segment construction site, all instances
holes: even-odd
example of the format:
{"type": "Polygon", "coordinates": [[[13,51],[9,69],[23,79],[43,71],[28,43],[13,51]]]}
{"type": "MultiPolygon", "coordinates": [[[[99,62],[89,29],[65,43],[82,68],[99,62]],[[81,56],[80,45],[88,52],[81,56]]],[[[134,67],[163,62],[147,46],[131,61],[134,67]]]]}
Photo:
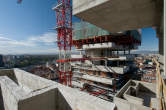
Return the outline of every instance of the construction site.
{"type": "Polygon", "coordinates": [[[134,56],[129,52],[133,50],[133,49],[137,49],[140,44],[141,46],[141,34],[136,30],[123,32],[115,33],[112,34],[93,25],[85,22],[80,22],[82,23],[78,23],[74,24],[73,41],[76,48],[80,51],[80,55],[72,55],[71,58],[76,59],[80,59],[80,61],[71,62],[72,68],[73,70],[72,85],[90,93],[99,97],[104,98],[107,100],[113,100],[113,97],[128,80],[128,74],[132,73],[134,69],[134,56]],[[91,36],[95,36],[96,37],[91,37],[91,36]],[[81,37],[84,36],[83,38],[81,37]]]}
{"type": "MultiPolygon", "coordinates": [[[[166,42],[164,35],[164,11],[164,0],[86,0],[57,0],[56,5],[52,7],[52,12],[56,11],[57,20],[57,26],[54,28],[57,33],[57,44],[59,51],[59,59],[57,60],[55,65],[39,66],[36,67],[31,70],[35,75],[17,68],[9,69],[0,69],[0,110],[166,110],[166,66],[165,62],[166,42]],[[131,52],[138,50],[142,43],[142,37],[141,28],[153,27],[155,29],[159,42],[159,52],[158,57],[151,57],[150,61],[146,65],[142,58],[136,57],[131,52]],[[136,68],[143,74],[140,80],[135,75],[139,73],[136,68]],[[80,21],[74,22],[72,21],[73,16],[77,17],[80,21]],[[72,49],[78,52],[76,53],[72,53],[72,49]],[[52,81],[48,79],[54,79],[52,81]]],[[[18,4],[22,2],[22,0],[18,0],[18,4]]]]}

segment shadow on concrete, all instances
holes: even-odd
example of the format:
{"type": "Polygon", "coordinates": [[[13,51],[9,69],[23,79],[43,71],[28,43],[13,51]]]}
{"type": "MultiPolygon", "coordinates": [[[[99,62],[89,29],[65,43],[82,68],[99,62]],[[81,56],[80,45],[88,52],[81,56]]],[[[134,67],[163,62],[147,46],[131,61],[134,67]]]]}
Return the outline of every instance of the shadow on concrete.
{"type": "Polygon", "coordinates": [[[1,86],[0,89],[0,110],[5,110],[4,107],[4,103],[2,95],[1,86]]]}
{"type": "Polygon", "coordinates": [[[62,93],[58,90],[58,103],[56,108],[58,109],[56,110],[72,110],[71,106],[69,105],[62,93]]]}
{"type": "Polygon", "coordinates": [[[7,76],[17,84],[18,84],[18,81],[13,69],[3,69],[5,70],[0,70],[0,76],[7,76]]]}

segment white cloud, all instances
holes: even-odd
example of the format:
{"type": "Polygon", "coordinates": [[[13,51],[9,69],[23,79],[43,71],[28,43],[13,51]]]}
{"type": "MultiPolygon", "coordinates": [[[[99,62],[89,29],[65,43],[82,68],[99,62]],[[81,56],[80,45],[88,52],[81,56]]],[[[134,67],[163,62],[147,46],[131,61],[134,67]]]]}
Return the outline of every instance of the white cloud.
{"type": "Polygon", "coordinates": [[[35,36],[31,36],[24,40],[19,40],[11,39],[7,37],[3,34],[0,34],[0,53],[3,54],[15,54],[30,53],[28,54],[33,53],[52,53],[50,52],[54,53],[57,52],[58,48],[57,50],[55,43],[57,38],[57,34],[52,32],[47,32],[49,33],[43,33],[45,34],[35,36]],[[52,46],[55,47],[55,48],[50,47],[52,46]]]}
{"type": "Polygon", "coordinates": [[[57,40],[57,34],[52,32],[47,32],[49,33],[44,33],[43,35],[31,36],[27,38],[29,39],[23,40],[18,40],[10,39],[5,36],[2,34],[0,34],[0,46],[37,46],[39,42],[40,43],[43,43],[48,45],[56,42],[57,40]],[[4,45],[5,44],[7,45],[4,45]]]}
{"type": "Polygon", "coordinates": [[[19,49],[18,49],[12,53],[16,54],[54,54],[58,53],[58,49],[56,48],[50,48],[46,49],[38,48],[29,48],[27,49],[23,49],[25,50],[19,49]]]}
{"type": "MultiPolygon", "coordinates": [[[[57,48],[55,41],[56,43],[57,39],[57,34],[52,32],[49,32],[45,33],[41,35],[31,36],[24,40],[21,40],[11,39],[7,37],[5,36],[7,35],[1,34],[0,35],[0,54],[55,54],[59,52],[58,46],[57,48]]],[[[77,52],[74,50],[72,50],[72,52],[77,52]]]]}
{"type": "Polygon", "coordinates": [[[52,32],[48,33],[46,33],[42,35],[38,36],[33,36],[28,39],[29,40],[35,42],[39,42],[47,44],[45,45],[50,45],[55,43],[57,40],[57,34],[52,32]]]}
{"type": "Polygon", "coordinates": [[[0,36],[0,47],[7,47],[5,46],[9,47],[22,46],[34,46],[35,44],[33,42],[25,40],[26,41],[19,41],[7,38],[8,37],[4,37],[0,36]]]}

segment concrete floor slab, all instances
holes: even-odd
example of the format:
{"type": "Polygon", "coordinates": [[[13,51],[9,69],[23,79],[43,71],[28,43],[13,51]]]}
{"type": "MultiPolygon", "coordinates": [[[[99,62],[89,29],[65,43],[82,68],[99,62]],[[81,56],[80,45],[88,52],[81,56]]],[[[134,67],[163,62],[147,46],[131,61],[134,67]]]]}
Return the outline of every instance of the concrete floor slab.
{"type": "Polygon", "coordinates": [[[162,0],[73,0],[73,14],[78,17],[95,25],[111,32],[117,32],[127,30],[131,30],[141,28],[150,27],[159,25],[161,18],[161,13],[162,12],[158,11],[158,8],[163,8],[161,7],[162,6],[158,7],[158,2],[162,0]]]}

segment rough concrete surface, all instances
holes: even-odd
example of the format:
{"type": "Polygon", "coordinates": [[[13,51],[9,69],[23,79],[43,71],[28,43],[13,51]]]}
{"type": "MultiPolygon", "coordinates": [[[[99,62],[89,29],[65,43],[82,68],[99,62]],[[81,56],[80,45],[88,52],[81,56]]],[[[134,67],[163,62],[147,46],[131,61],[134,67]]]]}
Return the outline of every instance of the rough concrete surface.
{"type": "Polygon", "coordinates": [[[67,87],[55,82],[36,76],[32,74],[19,69],[15,69],[11,70],[0,70],[0,99],[0,110],[114,110],[115,106],[115,104],[87,94],[71,88],[67,87]]]}
{"type": "Polygon", "coordinates": [[[95,25],[111,32],[117,32],[126,30],[130,30],[147,27],[157,26],[160,24],[161,16],[162,11],[158,11],[159,9],[157,8],[161,8],[162,10],[162,5],[158,6],[159,3],[157,3],[163,0],[73,0],[73,14],[78,17],[95,25]]]}
{"type": "MultiPolygon", "coordinates": [[[[136,81],[132,81],[130,80],[129,82],[124,85],[122,89],[118,92],[114,98],[114,102],[116,105],[118,110],[151,110],[155,109],[158,110],[159,106],[153,106],[154,103],[151,102],[157,102],[158,100],[158,98],[156,96],[156,91],[155,87],[156,88],[155,84],[148,83],[144,82],[136,81]],[[152,105],[149,104],[151,103],[152,105]],[[153,107],[155,108],[152,108],[153,107]]],[[[155,105],[157,105],[156,103],[155,105]]]]}

